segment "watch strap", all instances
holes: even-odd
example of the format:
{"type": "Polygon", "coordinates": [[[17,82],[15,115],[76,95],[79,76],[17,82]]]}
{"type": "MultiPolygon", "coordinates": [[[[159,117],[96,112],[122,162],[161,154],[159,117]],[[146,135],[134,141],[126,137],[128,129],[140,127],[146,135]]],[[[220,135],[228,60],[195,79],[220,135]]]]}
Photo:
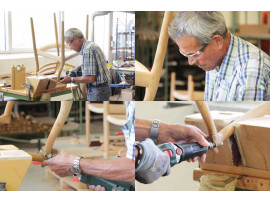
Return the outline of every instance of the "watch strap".
{"type": "Polygon", "coordinates": [[[156,119],[155,118],[152,122],[151,128],[150,131],[150,140],[151,138],[156,145],[157,143],[158,136],[159,126],[161,121],[156,119]]]}

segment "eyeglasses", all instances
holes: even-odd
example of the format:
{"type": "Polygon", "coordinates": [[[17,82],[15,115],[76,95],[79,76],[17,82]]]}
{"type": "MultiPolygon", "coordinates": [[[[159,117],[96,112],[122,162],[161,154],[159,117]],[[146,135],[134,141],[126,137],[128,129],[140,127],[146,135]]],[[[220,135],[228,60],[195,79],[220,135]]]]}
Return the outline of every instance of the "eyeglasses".
{"type": "Polygon", "coordinates": [[[72,42],[73,42],[75,38],[73,38],[68,45],[70,48],[72,44],[72,42]]]}
{"type": "Polygon", "coordinates": [[[181,52],[180,48],[179,50],[182,55],[188,58],[194,59],[198,59],[205,50],[206,48],[209,44],[204,44],[202,48],[198,51],[196,53],[190,54],[186,54],[182,52],[181,52]]]}

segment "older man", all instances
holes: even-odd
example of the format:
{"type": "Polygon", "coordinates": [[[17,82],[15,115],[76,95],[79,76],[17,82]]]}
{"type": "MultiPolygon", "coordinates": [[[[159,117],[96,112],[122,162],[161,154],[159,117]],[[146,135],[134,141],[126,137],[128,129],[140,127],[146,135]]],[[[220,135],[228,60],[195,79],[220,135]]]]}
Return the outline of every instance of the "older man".
{"type": "Polygon", "coordinates": [[[229,101],[260,100],[270,100],[270,57],[261,50],[250,43],[228,32],[223,15],[219,12],[201,11],[196,12],[179,12],[172,22],[169,28],[169,35],[178,45],[180,53],[187,57],[190,65],[196,65],[206,71],[205,92],[205,100],[210,101],[229,101]]]}
{"type": "Polygon", "coordinates": [[[94,101],[108,101],[110,96],[111,92],[109,85],[110,77],[109,72],[106,66],[106,62],[105,57],[102,51],[98,45],[90,41],[87,41],[82,33],[79,29],[75,28],[71,28],[65,32],[65,41],[70,47],[73,50],[80,53],[83,56],[82,73],[83,76],[79,77],[75,77],[65,76],[63,80],[59,81],[62,83],[72,83],[70,82],[79,83],[86,83],[87,91],[87,100],[94,101]]]}

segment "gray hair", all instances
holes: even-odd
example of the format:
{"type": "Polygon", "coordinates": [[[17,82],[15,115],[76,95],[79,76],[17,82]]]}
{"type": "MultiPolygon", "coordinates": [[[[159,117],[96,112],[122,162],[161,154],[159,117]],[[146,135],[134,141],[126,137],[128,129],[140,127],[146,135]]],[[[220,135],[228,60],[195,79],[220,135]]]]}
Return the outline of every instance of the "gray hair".
{"type": "Polygon", "coordinates": [[[195,38],[199,44],[209,44],[213,36],[217,34],[221,36],[226,39],[227,29],[224,17],[221,12],[215,11],[184,11],[178,13],[171,23],[168,32],[172,40],[176,42],[181,38],[187,36],[191,36],[195,38]]]}
{"type": "Polygon", "coordinates": [[[69,41],[73,40],[74,36],[75,36],[81,39],[81,38],[85,38],[84,37],[83,33],[78,29],[76,28],[72,28],[68,29],[65,33],[65,39],[66,37],[69,41]]]}

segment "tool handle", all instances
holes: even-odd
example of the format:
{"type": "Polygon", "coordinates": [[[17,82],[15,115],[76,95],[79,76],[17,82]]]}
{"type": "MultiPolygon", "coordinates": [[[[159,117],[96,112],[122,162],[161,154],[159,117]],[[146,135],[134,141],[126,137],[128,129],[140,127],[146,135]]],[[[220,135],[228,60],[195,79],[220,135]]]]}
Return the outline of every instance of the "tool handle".
{"type": "Polygon", "coordinates": [[[191,159],[195,157],[200,156],[204,154],[208,151],[208,147],[204,147],[199,144],[200,143],[195,142],[193,143],[176,144],[182,151],[181,158],[179,163],[183,161],[191,159]]]}
{"type": "Polygon", "coordinates": [[[80,180],[80,182],[82,182],[91,185],[96,185],[94,186],[100,185],[105,188],[106,191],[135,191],[134,186],[129,183],[125,182],[117,181],[113,181],[100,178],[90,175],[83,174],[80,180]]]}

